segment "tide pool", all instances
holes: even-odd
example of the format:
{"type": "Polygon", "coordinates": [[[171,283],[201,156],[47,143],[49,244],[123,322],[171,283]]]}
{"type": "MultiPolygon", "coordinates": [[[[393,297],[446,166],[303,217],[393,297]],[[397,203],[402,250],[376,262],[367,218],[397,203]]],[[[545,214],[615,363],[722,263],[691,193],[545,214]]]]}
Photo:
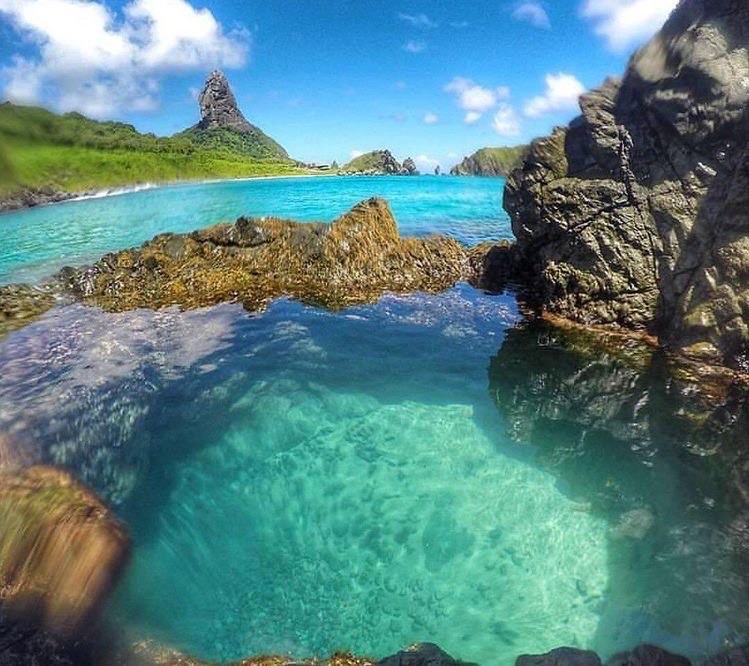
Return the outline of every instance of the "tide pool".
{"type": "Polygon", "coordinates": [[[416,236],[437,233],[449,235],[466,244],[511,237],[509,220],[501,205],[504,181],[499,178],[415,177],[329,177],[262,179],[174,185],[105,197],[74,201],[0,215],[0,284],[15,282],[35,282],[54,273],[65,265],[79,265],[94,261],[107,252],[138,245],[162,232],[187,232],[223,221],[233,221],[240,216],[278,216],[304,221],[331,221],[362,200],[374,196],[384,197],[390,204],[398,221],[401,234],[416,236]]]}
{"type": "Polygon", "coordinates": [[[70,469],[112,503],[134,537],[133,558],[107,612],[107,621],[133,639],[150,638],[203,658],[226,660],[275,651],[299,658],[343,649],[381,657],[416,641],[434,641],[459,658],[486,666],[512,664],[519,653],[542,652],[563,644],[594,649],[607,656],[646,640],[698,658],[747,639],[746,500],[735,486],[737,465],[719,445],[730,438],[717,432],[712,454],[692,455],[676,421],[685,404],[668,377],[651,376],[603,353],[593,357],[550,347],[548,335],[521,326],[513,298],[486,295],[461,284],[442,295],[385,296],[377,303],[332,313],[281,298],[262,313],[248,314],[235,304],[182,313],[174,309],[108,314],[78,305],[62,307],[0,341],[0,427],[4,452],[70,469]]]}

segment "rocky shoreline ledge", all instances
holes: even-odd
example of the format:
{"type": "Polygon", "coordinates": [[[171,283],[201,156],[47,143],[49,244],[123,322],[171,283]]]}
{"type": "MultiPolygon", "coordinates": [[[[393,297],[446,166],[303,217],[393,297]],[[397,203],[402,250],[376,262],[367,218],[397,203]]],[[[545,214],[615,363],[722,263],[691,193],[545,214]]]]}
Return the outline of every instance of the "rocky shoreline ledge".
{"type": "Polygon", "coordinates": [[[162,234],[138,248],[107,254],[92,266],[66,269],[40,285],[17,284],[0,287],[0,335],[24,325],[59,303],[78,301],[110,311],[177,306],[186,310],[225,302],[239,302],[250,311],[260,309],[272,299],[286,295],[313,304],[335,309],[376,300],[385,292],[443,291],[462,279],[479,283],[486,246],[468,250],[455,241],[439,235],[420,239],[400,237],[390,208],[382,199],[369,199],[330,224],[300,223],[273,218],[261,219],[241,218],[232,224],[220,224],[187,234],[162,234]]]}
{"type": "Polygon", "coordinates": [[[441,292],[462,281],[490,293],[513,289],[528,320],[541,318],[560,329],[577,329],[597,336],[604,347],[612,337],[664,348],[674,359],[674,366],[690,377],[724,388],[732,382],[746,383],[749,379],[745,366],[725,365],[721,359],[698,357],[669,346],[646,328],[602,323],[559,314],[552,308],[539,305],[539,295],[524,273],[520,244],[487,242],[468,248],[449,238],[437,235],[417,239],[400,237],[390,206],[383,199],[373,198],[360,203],[332,223],[302,223],[274,218],[239,218],[235,223],[222,223],[186,234],[162,233],[141,246],[107,254],[91,266],[68,267],[38,285],[16,284],[0,286],[0,337],[26,325],[55,306],[78,301],[113,313],[140,308],[157,309],[174,306],[187,310],[228,302],[240,303],[248,311],[260,310],[277,297],[292,297],[304,303],[336,310],[377,300],[385,293],[441,292]]]}

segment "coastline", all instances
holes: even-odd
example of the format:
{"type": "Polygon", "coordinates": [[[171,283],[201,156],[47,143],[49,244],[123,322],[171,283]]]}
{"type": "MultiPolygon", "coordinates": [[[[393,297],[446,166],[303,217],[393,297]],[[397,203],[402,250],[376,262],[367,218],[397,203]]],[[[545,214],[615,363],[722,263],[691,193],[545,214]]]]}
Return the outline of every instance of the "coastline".
{"type": "Polygon", "coordinates": [[[209,184],[225,182],[243,182],[248,181],[331,177],[339,175],[336,173],[292,173],[288,174],[247,176],[235,178],[197,179],[186,179],[139,183],[74,192],[38,190],[28,189],[20,191],[0,200],[0,215],[46,206],[73,201],[81,201],[113,197],[131,193],[180,185],[190,185],[209,184]]]}

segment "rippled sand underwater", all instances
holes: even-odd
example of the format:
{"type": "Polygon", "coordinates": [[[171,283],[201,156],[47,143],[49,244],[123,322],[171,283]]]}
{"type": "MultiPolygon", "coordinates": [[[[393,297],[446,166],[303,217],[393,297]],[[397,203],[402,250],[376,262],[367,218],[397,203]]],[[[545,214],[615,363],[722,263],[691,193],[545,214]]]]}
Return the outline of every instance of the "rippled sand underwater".
{"type": "MultiPolygon", "coordinates": [[[[645,639],[698,657],[747,636],[747,582],[738,524],[747,507],[729,491],[721,461],[672,448],[667,432],[634,432],[636,446],[614,428],[619,394],[636,383],[621,365],[600,361],[595,386],[610,385],[598,424],[580,427],[556,395],[577,388],[582,400],[589,363],[545,353],[539,337],[520,328],[513,298],[487,296],[462,285],[440,296],[384,297],[379,303],[334,314],[281,299],[260,315],[229,305],[185,313],[140,311],[111,315],[76,306],[58,309],[0,342],[0,425],[30,460],[66,465],[114,504],[134,535],[134,558],[107,615],[134,637],[150,636],[205,658],[226,659],[276,651],[301,656],[345,649],[382,656],[418,640],[434,641],[459,658],[485,664],[510,663],[518,653],[544,651],[562,644],[590,647],[606,655],[645,639]]],[[[678,403],[662,402],[660,409],[678,409],[678,403]]]]}

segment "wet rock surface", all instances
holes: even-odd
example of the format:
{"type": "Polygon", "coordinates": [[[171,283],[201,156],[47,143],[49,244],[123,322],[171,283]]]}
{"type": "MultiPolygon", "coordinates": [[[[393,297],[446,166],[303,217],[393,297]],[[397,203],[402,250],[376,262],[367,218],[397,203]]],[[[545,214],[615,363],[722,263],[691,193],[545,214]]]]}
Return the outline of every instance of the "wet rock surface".
{"type": "Polygon", "coordinates": [[[9,332],[25,325],[53,307],[60,290],[56,284],[52,283],[46,285],[34,286],[24,284],[0,286],[0,337],[9,332]]]}
{"type": "Polygon", "coordinates": [[[115,311],[144,307],[158,308],[170,305],[192,308],[228,301],[243,303],[250,310],[261,308],[269,299],[284,295],[292,296],[306,302],[335,308],[374,300],[384,292],[440,291],[467,277],[470,269],[465,250],[454,240],[436,236],[423,239],[401,238],[389,207],[383,200],[370,198],[331,224],[297,223],[273,218],[263,219],[240,218],[235,224],[221,224],[186,235],[162,234],[140,248],[107,255],[90,268],[65,271],[63,278],[75,294],[85,302],[115,311]]]}
{"type": "Polygon", "coordinates": [[[517,240],[517,258],[528,299],[538,307],[586,324],[605,324],[650,331],[664,343],[694,356],[746,369],[749,357],[749,142],[749,83],[749,61],[745,58],[749,37],[749,7],[740,0],[683,0],[659,34],[634,56],[623,79],[611,79],[581,98],[582,115],[547,138],[535,141],[521,169],[514,171],[505,189],[505,202],[517,240]]]}
{"type": "Polygon", "coordinates": [[[63,201],[87,194],[88,193],[71,193],[49,188],[25,188],[14,193],[0,200],[0,212],[19,210],[63,201]]]}
{"type": "Polygon", "coordinates": [[[124,528],[96,495],[65,472],[51,467],[35,466],[20,472],[2,471],[0,479],[0,614],[12,622],[34,625],[58,635],[68,636],[83,632],[97,615],[128,557],[130,541],[124,528]]]}
{"type": "Polygon", "coordinates": [[[436,645],[432,643],[417,643],[396,654],[377,662],[376,666],[459,666],[466,663],[457,661],[436,645]]]}
{"type": "Polygon", "coordinates": [[[548,653],[541,655],[522,655],[515,661],[515,666],[601,666],[601,660],[595,652],[563,647],[552,650],[548,653]]]}
{"type": "Polygon", "coordinates": [[[651,645],[641,645],[630,651],[616,655],[606,662],[606,666],[690,666],[691,662],[683,656],[677,655],[655,646],[651,645]]]}

